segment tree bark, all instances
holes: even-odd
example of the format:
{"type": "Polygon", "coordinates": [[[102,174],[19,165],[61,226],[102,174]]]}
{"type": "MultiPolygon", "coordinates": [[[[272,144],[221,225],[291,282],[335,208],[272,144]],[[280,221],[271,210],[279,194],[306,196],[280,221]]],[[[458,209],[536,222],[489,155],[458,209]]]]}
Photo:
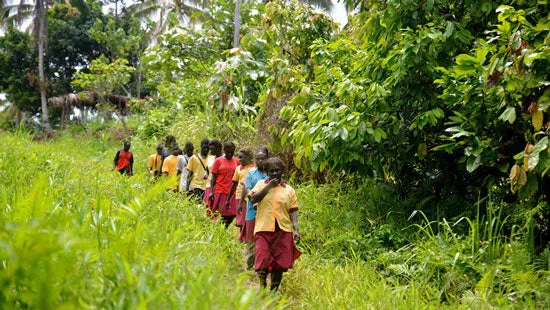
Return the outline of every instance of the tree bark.
{"type": "Polygon", "coordinates": [[[236,0],[236,6],[234,20],[234,40],[233,47],[237,49],[240,45],[240,30],[241,22],[240,18],[241,12],[241,0],[236,0]]]}
{"type": "Polygon", "coordinates": [[[45,133],[51,133],[51,127],[49,121],[47,99],[47,82],[45,77],[44,68],[44,55],[45,51],[44,47],[45,43],[45,26],[47,15],[45,4],[45,0],[36,0],[39,2],[38,7],[37,14],[39,24],[38,43],[38,66],[40,95],[41,99],[42,121],[42,126],[45,133]]]}

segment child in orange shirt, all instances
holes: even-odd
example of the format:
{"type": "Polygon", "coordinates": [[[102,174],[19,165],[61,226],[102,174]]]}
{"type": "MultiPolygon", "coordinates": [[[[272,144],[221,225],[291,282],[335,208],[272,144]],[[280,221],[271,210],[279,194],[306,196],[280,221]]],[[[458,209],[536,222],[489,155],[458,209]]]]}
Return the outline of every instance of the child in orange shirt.
{"type": "Polygon", "coordinates": [[[168,177],[173,180],[173,184],[170,189],[174,191],[178,191],[179,185],[179,178],[178,178],[182,171],[177,170],[177,166],[179,159],[179,153],[180,149],[178,145],[174,144],[172,147],[172,155],[166,157],[163,163],[162,168],[162,173],[168,177]]]}

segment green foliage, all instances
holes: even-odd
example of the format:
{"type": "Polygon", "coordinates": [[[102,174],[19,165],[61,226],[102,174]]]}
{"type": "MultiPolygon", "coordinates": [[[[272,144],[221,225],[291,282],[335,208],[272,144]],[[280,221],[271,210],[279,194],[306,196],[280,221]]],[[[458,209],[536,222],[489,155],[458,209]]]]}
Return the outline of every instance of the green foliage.
{"type": "Polygon", "coordinates": [[[529,16],[534,24],[527,20],[527,12],[523,10],[516,10],[508,6],[500,6],[499,23],[487,39],[478,39],[475,57],[463,54],[457,57],[457,65],[451,70],[442,70],[445,78],[439,82],[446,86],[442,97],[454,111],[455,115],[448,124],[454,126],[446,129],[452,136],[445,137],[448,142],[436,148],[450,152],[467,148],[474,152],[464,152],[464,157],[476,157],[481,162],[477,165],[498,166],[504,171],[508,171],[514,163],[524,161],[522,170],[544,175],[550,167],[547,153],[547,138],[544,130],[543,117],[547,109],[546,100],[548,73],[543,69],[549,66],[548,42],[543,41],[549,30],[547,18],[535,19],[529,16]],[[524,147],[526,152],[518,154],[524,147]],[[469,105],[461,105],[467,101],[469,105]],[[525,135],[526,141],[522,141],[525,135]]]}
{"type": "Polygon", "coordinates": [[[15,28],[10,27],[0,39],[0,66],[3,70],[0,70],[0,91],[6,94],[7,100],[21,110],[30,112],[34,114],[39,111],[39,94],[36,86],[37,80],[35,55],[33,49],[31,38],[28,34],[21,32],[15,28]]]}
{"type": "MultiPolygon", "coordinates": [[[[419,211],[410,216],[408,202],[397,196],[397,186],[364,179],[334,177],[335,182],[320,186],[313,183],[297,184],[302,256],[284,277],[278,296],[257,295],[256,276],[245,271],[235,226],[225,229],[205,216],[203,209],[185,197],[165,191],[168,185],[162,178],[157,184],[151,183],[145,169],[147,155],[154,149],[154,143],[134,137],[132,147],[136,159],[135,176],[128,178],[111,171],[112,157],[120,142],[113,143],[105,128],[97,128],[101,134],[89,136],[85,133],[60,136],[54,141],[32,142],[30,135],[23,133],[2,135],[0,143],[5,146],[0,152],[0,257],[3,262],[0,277],[2,307],[85,307],[124,308],[128,307],[209,308],[344,308],[350,304],[360,308],[453,308],[492,307],[547,308],[550,304],[547,294],[549,274],[547,250],[537,257],[532,257],[526,241],[529,225],[510,227],[509,205],[489,201],[485,212],[482,202],[477,204],[478,214],[451,221],[444,218],[432,222],[419,211]]],[[[196,119],[178,122],[180,129],[195,123],[196,119]]]]}
{"type": "Polygon", "coordinates": [[[259,85],[263,85],[266,76],[265,63],[256,61],[252,58],[252,54],[239,48],[235,48],[223,53],[227,55],[226,61],[217,61],[214,66],[216,70],[208,82],[208,87],[218,98],[211,99],[219,99],[220,105],[219,110],[242,111],[245,113],[254,111],[253,105],[257,100],[259,85]]]}
{"type": "Polygon", "coordinates": [[[92,62],[90,68],[90,73],[78,72],[75,74],[75,78],[72,82],[73,85],[82,89],[95,91],[104,96],[113,92],[118,93],[122,92],[125,85],[130,81],[130,73],[134,71],[134,67],[128,66],[128,61],[123,58],[114,60],[112,63],[103,55],[92,62]]]}
{"type": "Polygon", "coordinates": [[[270,307],[278,310],[282,305],[271,297],[256,294],[256,289],[247,287],[248,274],[236,274],[240,267],[235,258],[240,256],[241,250],[232,234],[206,217],[202,209],[183,197],[165,192],[166,183],[150,184],[145,171],[146,150],[135,142],[132,149],[136,155],[136,171],[144,171],[131,178],[126,178],[108,170],[116,147],[102,139],[76,140],[66,136],[54,143],[31,143],[28,135],[4,135],[1,142],[6,146],[0,153],[1,194],[0,235],[0,258],[3,262],[0,273],[1,303],[3,308],[26,307],[74,307],[129,308],[142,307],[195,308],[199,307],[220,308],[228,307],[240,309],[270,307]],[[22,153],[29,154],[21,161],[22,153]],[[17,182],[13,182],[13,176],[17,176],[17,182]]]}
{"type": "Polygon", "coordinates": [[[63,95],[73,92],[71,81],[78,67],[87,67],[91,61],[100,55],[101,47],[95,40],[88,35],[88,31],[93,25],[95,18],[105,18],[101,10],[101,6],[93,1],[81,3],[75,0],[72,5],[65,3],[57,3],[49,10],[48,25],[48,30],[49,38],[47,58],[49,65],[47,68],[47,72],[50,89],[49,90],[49,96],[52,97],[63,95]],[[79,4],[84,4],[82,6],[75,7],[79,4]]]}
{"type": "Polygon", "coordinates": [[[138,133],[145,139],[156,138],[159,140],[163,137],[167,135],[168,130],[173,122],[175,118],[175,113],[169,109],[155,109],[147,112],[145,116],[145,120],[138,129],[138,133]]]}

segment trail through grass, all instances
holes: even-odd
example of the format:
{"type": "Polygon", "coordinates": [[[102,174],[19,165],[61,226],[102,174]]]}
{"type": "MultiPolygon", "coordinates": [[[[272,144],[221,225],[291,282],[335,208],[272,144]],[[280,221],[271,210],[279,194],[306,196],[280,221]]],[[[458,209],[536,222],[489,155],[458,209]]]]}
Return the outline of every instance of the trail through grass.
{"type": "MultiPolygon", "coordinates": [[[[151,183],[145,169],[147,156],[154,151],[154,143],[133,142],[132,149],[136,159],[133,177],[125,177],[111,171],[113,155],[120,146],[101,136],[95,139],[67,136],[58,137],[55,141],[32,142],[28,135],[20,134],[2,134],[0,156],[0,308],[64,308],[237,309],[401,309],[424,308],[539,308],[549,305],[549,273],[522,262],[525,252],[520,243],[499,243],[499,253],[490,252],[492,261],[483,261],[482,245],[472,249],[467,238],[453,234],[451,226],[439,234],[434,232],[409,242],[386,228],[380,219],[368,219],[377,212],[364,213],[370,207],[334,184],[325,188],[303,183],[297,186],[300,203],[299,217],[303,241],[300,246],[304,254],[284,277],[279,293],[275,295],[260,293],[254,273],[245,270],[242,245],[237,240],[237,227],[227,229],[206,217],[202,208],[184,196],[165,191],[170,186],[163,182],[151,183]]],[[[419,226],[418,233],[429,232],[428,226],[419,226]]],[[[370,197],[386,198],[373,192],[370,197]]]]}

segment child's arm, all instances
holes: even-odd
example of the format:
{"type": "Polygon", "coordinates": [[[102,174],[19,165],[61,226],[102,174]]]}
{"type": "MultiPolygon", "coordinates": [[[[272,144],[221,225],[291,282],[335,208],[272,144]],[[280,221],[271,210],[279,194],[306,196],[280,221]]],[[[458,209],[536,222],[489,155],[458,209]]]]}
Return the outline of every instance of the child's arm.
{"type": "Polygon", "coordinates": [[[217,175],[218,174],[212,173],[211,182],[211,190],[208,199],[209,200],[213,202],[214,200],[214,191],[216,183],[217,175]]]}
{"type": "Polygon", "coordinates": [[[298,219],[297,215],[296,210],[294,210],[290,212],[291,222],[292,220],[293,232],[293,238],[296,243],[299,243],[301,239],[301,237],[298,228],[298,219]]]}
{"type": "Polygon", "coordinates": [[[249,191],[249,189],[243,186],[242,193],[240,198],[240,202],[238,208],[238,212],[241,213],[243,208],[246,206],[246,197],[249,191]]]}
{"type": "Polygon", "coordinates": [[[231,196],[235,193],[238,183],[238,181],[233,181],[232,184],[229,194],[227,197],[225,204],[225,207],[228,208],[230,207],[230,202],[231,196]]]}
{"type": "Polygon", "coordinates": [[[275,187],[281,182],[277,179],[271,179],[267,185],[258,192],[254,193],[250,198],[251,202],[254,204],[256,204],[263,200],[267,194],[269,190],[275,187]]]}
{"type": "Polygon", "coordinates": [[[117,151],[115,156],[114,158],[114,162],[112,170],[115,170],[116,166],[118,162],[120,151],[121,150],[117,151]]]}
{"type": "Polygon", "coordinates": [[[129,175],[133,175],[133,168],[134,160],[133,153],[131,153],[129,165],[129,175]]]}

